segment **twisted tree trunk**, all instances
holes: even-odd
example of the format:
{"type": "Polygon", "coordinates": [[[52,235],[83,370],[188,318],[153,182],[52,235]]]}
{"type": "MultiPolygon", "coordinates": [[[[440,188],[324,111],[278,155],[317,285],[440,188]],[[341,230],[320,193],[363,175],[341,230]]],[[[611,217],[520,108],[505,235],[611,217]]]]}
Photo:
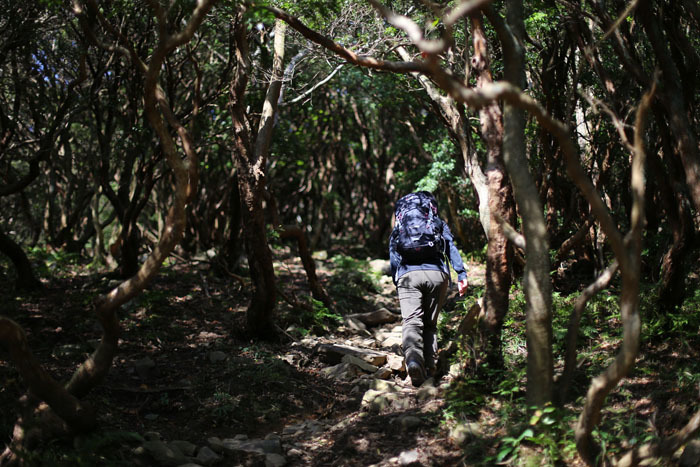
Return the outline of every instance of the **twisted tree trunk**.
{"type": "Polygon", "coordinates": [[[249,74],[250,60],[247,39],[247,30],[243,15],[245,10],[242,6],[238,11],[235,21],[235,53],[238,63],[231,86],[229,107],[234,125],[235,162],[238,172],[239,191],[242,204],[244,239],[253,287],[253,296],[247,311],[247,324],[250,333],[261,338],[273,338],[276,334],[273,318],[276,302],[276,288],[272,256],[267,240],[266,226],[262,204],[264,195],[267,157],[283,75],[284,35],[283,23],[277,22],[275,29],[275,52],[273,70],[273,78],[268,89],[256,138],[254,137],[247,113],[245,98],[249,74]]]}

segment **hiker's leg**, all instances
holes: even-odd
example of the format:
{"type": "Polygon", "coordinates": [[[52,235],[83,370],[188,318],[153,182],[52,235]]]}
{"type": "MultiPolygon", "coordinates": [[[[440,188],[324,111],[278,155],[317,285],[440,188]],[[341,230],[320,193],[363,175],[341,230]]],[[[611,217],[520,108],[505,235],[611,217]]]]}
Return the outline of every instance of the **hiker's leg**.
{"type": "Polygon", "coordinates": [[[436,367],[437,345],[437,323],[438,317],[446,296],[448,285],[448,275],[440,271],[423,271],[426,275],[425,279],[424,308],[423,351],[425,366],[429,374],[433,373],[436,367]]]}
{"type": "Polygon", "coordinates": [[[422,293],[420,289],[420,280],[422,271],[411,271],[402,276],[399,280],[397,287],[398,296],[400,304],[402,319],[402,346],[405,360],[415,359],[423,366],[423,328],[424,324],[423,315],[422,293]]]}

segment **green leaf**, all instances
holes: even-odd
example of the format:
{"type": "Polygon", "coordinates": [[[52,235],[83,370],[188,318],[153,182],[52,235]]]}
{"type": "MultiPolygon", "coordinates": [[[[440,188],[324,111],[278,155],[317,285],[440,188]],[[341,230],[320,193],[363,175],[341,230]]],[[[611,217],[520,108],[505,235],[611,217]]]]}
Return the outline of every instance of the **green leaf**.
{"type": "Polygon", "coordinates": [[[496,458],[496,461],[499,462],[503,461],[513,450],[513,447],[509,446],[506,446],[500,450],[496,458]]]}

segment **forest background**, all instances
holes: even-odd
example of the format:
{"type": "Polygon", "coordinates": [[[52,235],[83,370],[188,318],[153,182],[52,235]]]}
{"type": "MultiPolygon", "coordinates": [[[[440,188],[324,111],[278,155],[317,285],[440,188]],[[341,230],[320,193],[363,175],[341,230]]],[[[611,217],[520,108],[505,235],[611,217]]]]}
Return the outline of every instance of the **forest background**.
{"type": "Polygon", "coordinates": [[[2,458],[6,463],[84,455],[78,447],[43,450],[37,441],[91,433],[116,395],[98,388],[112,385],[128,327],[145,348],[170,332],[152,321],[160,308],[196,296],[163,286],[170,281],[203,284],[208,313],[229,315],[225,332],[234,342],[278,350],[308,334],[333,332],[370,291],[352,287],[351,277],[371,284],[366,258],[386,258],[395,200],[415,188],[435,191],[466,259],[483,264],[483,281],[472,288],[472,300],[450,308],[462,325],[446,326],[442,335],[460,343],[445,356],[462,369],[450,378],[436,424],[445,431],[490,409],[500,420],[477,450],[455,445],[461,463],[517,462],[529,456],[548,462],[633,465],[649,458],[678,463],[698,431],[698,229],[700,206],[700,161],[697,118],[700,8],[696,1],[523,0],[443,2],[314,1],[254,3],[202,1],[63,1],[3,2],[0,38],[0,197],[0,247],[4,288],[0,324],[3,431],[8,446],[2,458]],[[55,348],[91,340],[94,350],[63,354],[55,348]],[[213,302],[208,284],[216,284],[225,292],[213,302]],[[292,276],[289,262],[298,255],[301,265],[292,276]],[[121,316],[140,302],[140,315],[121,316]]]}

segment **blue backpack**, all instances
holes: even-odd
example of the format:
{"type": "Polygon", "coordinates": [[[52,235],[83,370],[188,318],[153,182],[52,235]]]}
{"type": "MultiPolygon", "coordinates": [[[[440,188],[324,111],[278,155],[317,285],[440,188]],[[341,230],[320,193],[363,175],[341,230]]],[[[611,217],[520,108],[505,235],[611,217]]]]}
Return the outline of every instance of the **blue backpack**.
{"type": "Polygon", "coordinates": [[[422,191],[408,194],[397,201],[395,208],[396,223],[392,234],[395,238],[397,252],[401,255],[403,263],[414,264],[435,263],[443,257],[445,244],[442,234],[442,220],[438,217],[437,202],[431,193],[422,191]]]}

